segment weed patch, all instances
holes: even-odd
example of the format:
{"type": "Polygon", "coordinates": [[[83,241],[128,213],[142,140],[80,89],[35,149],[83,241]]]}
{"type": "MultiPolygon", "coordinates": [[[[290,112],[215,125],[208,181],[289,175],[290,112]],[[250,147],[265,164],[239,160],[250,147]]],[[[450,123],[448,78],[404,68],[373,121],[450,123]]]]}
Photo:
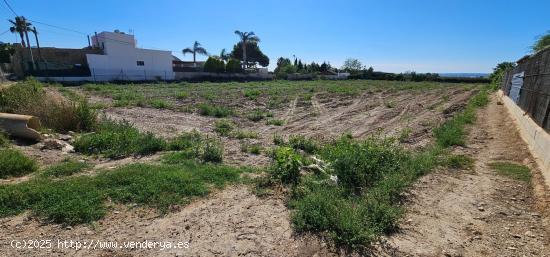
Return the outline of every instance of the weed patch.
{"type": "Polygon", "coordinates": [[[5,148],[7,149],[0,149],[0,178],[16,177],[28,174],[34,172],[38,169],[36,162],[23,154],[17,150],[11,149],[5,148]]]}
{"type": "Polygon", "coordinates": [[[223,106],[216,106],[204,103],[198,106],[200,116],[201,115],[206,116],[210,116],[220,118],[229,117],[227,116],[233,115],[233,110],[227,107],[223,106]]]}
{"type": "Polygon", "coordinates": [[[61,163],[53,165],[45,169],[44,170],[41,174],[42,176],[51,177],[60,177],[69,176],[78,173],[90,168],[91,166],[90,164],[83,162],[79,162],[72,160],[66,160],[61,163]]]}
{"type": "Polygon", "coordinates": [[[233,130],[235,126],[234,123],[229,120],[223,119],[221,120],[217,120],[214,125],[214,131],[220,135],[221,136],[229,136],[230,134],[233,130]]]}
{"type": "Polygon", "coordinates": [[[523,165],[518,164],[509,162],[494,162],[489,164],[489,168],[490,167],[498,173],[512,178],[526,182],[529,182],[531,178],[531,173],[529,168],[523,165]]]}

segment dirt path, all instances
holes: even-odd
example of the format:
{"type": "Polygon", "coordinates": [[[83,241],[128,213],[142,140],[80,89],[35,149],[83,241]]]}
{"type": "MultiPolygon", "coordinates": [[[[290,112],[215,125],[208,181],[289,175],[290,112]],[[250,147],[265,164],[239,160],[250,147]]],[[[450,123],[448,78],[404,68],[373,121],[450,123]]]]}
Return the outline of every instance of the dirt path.
{"type": "Polygon", "coordinates": [[[379,255],[404,256],[549,256],[549,236],[547,231],[548,217],[544,210],[548,211],[546,199],[540,184],[540,174],[525,144],[520,138],[504,107],[497,104],[493,98],[488,107],[480,111],[477,124],[471,130],[468,147],[455,150],[474,157],[476,162],[474,171],[456,170],[438,171],[424,177],[414,186],[410,193],[410,201],[407,205],[407,213],[401,226],[401,231],[387,238],[387,249],[379,255]],[[534,176],[531,184],[526,183],[498,175],[486,165],[497,160],[517,162],[530,166],[534,176]]]}

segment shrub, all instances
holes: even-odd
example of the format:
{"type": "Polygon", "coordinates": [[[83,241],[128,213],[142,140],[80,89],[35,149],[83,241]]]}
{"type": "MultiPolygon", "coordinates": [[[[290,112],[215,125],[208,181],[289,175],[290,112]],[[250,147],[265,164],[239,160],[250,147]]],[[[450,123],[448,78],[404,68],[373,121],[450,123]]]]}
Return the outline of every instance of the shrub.
{"type": "Polygon", "coordinates": [[[296,184],[299,180],[301,161],[300,162],[301,157],[294,152],[291,148],[285,147],[280,147],[274,150],[273,157],[273,163],[270,172],[272,177],[286,184],[291,183],[296,184]]]}
{"type": "Polygon", "coordinates": [[[276,145],[280,146],[286,144],[286,143],[284,139],[281,135],[277,134],[274,134],[273,137],[273,143],[276,145]]]}
{"type": "Polygon", "coordinates": [[[247,115],[247,118],[252,121],[256,122],[261,120],[265,118],[267,113],[260,109],[255,109],[247,115]]]}
{"type": "Polygon", "coordinates": [[[447,157],[445,161],[447,166],[454,169],[469,169],[473,168],[474,162],[474,161],[471,157],[464,155],[452,155],[447,157]]]}
{"type": "Polygon", "coordinates": [[[25,175],[37,171],[38,167],[35,161],[27,157],[19,151],[12,149],[0,149],[0,178],[15,177],[25,175]]]}
{"type": "Polygon", "coordinates": [[[180,100],[185,99],[189,97],[189,93],[188,93],[184,91],[180,92],[178,92],[175,97],[180,100]]]}
{"type": "Polygon", "coordinates": [[[289,142],[288,142],[291,147],[297,150],[302,150],[307,153],[313,153],[317,151],[319,147],[317,143],[312,139],[304,137],[306,136],[300,135],[291,135],[289,138],[289,142]]]}
{"type": "Polygon", "coordinates": [[[233,112],[230,108],[223,106],[215,106],[204,103],[198,106],[199,110],[199,113],[204,116],[211,116],[219,118],[221,118],[229,116],[233,114],[233,112]]]}
{"type": "Polygon", "coordinates": [[[223,159],[223,146],[221,142],[212,140],[208,140],[205,146],[204,151],[201,156],[201,159],[206,162],[221,163],[223,159]]]}
{"type": "Polygon", "coordinates": [[[209,72],[221,73],[225,71],[225,65],[224,61],[210,56],[204,64],[204,71],[209,72]]]}
{"type": "Polygon", "coordinates": [[[61,163],[53,165],[45,169],[42,173],[43,176],[50,177],[58,177],[69,176],[78,173],[91,167],[91,165],[87,163],[83,162],[79,162],[72,160],[66,160],[61,163]]]}
{"type": "Polygon", "coordinates": [[[1,130],[0,133],[0,148],[8,146],[9,144],[10,143],[8,138],[6,134],[4,134],[1,130]]]}
{"type": "Polygon", "coordinates": [[[217,120],[214,125],[215,128],[214,129],[215,132],[222,136],[228,136],[230,133],[234,128],[234,123],[229,120],[224,119],[222,120],[217,120]]]}
{"type": "Polygon", "coordinates": [[[141,155],[151,154],[164,149],[165,145],[165,141],[156,137],[151,133],[142,133],[127,122],[105,121],[99,125],[96,132],[82,135],[76,139],[74,145],[76,151],[87,154],[100,154],[110,158],[121,158],[136,154],[141,155]]]}
{"type": "Polygon", "coordinates": [[[242,72],[242,69],[240,61],[236,59],[230,59],[227,64],[226,67],[226,71],[229,73],[238,73],[242,72]]]}

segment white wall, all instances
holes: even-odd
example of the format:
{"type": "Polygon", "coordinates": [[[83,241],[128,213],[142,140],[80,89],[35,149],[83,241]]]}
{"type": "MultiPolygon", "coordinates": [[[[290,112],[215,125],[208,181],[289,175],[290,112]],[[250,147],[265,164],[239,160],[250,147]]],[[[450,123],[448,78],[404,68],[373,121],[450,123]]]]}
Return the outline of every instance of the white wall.
{"type": "Polygon", "coordinates": [[[101,32],[96,39],[94,35],[94,44],[105,45],[104,55],[92,54],[87,54],[87,60],[93,78],[98,81],[113,80],[155,80],[159,78],[166,80],[174,80],[174,74],[172,64],[173,57],[170,51],[165,51],[136,48],[133,35],[107,32],[101,32]],[[138,66],[136,61],[144,61],[144,66],[138,66]]]}

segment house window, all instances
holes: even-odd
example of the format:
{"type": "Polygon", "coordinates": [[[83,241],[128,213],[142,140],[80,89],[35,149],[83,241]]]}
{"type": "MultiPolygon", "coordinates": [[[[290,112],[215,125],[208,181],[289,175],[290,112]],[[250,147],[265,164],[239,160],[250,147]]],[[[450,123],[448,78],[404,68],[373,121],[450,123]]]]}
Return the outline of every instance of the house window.
{"type": "Polygon", "coordinates": [[[144,61],[137,61],[137,66],[144,66],[144,61]]]}

